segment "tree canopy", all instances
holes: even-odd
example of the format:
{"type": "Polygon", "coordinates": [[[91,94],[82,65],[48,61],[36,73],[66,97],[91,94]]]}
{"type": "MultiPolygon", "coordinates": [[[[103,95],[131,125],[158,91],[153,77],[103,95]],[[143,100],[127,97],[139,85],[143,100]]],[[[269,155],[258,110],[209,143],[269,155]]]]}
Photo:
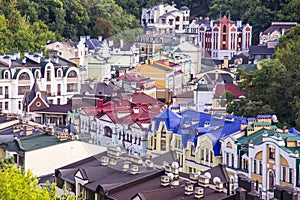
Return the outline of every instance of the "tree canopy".
{"type": "Polygon", "coordinates": [[[56,196],[54,188],[50,189],[45,188],[38,186],[38,179],[34,177],[30,171],[26,172],[16,167],[12,164],[8,164],[1,161],[0,180],[0,199],[7,200],[19,199],[20,200],[24,199],[40,200],[55,199],[56,196]]]}
{"type": "Polygon", "coordinates": [[[297,26],[287,31],[285,35],[281,37],[279,43],[276,47],[275,54],[275,59],[262,60],[259,64],[259,68],[257,71],[253,71],[246,73],[243,71],[239,71],[239,76],[242,77],[242,81],[238,85],[241,90],[245,93],[246,98],[236,102],[228,107],[228,112],[243,116],[255,116],[258,114],[264,114],[268,113],[272,114],[276,114],[280,122],[294,126],[300,130],[300,60],[299,56],[300,50],[300,25],[297,26]]]}
{"type": "Polygon", "coordinates": [[[80,35],[88,35],[95,37],[101,35],[105,38],[118,34],[124,31],[140,28],[140,18],[142,8],[151,6],[161,3],[175,3],[177,8],[184,6],[191,8],[191,20],[200,16],[204,17],[208,16],[213,19],[217,19],[221,15],[230,15],[232,20],[240,20],[253,26],[253,45],[258,42],[259,33],[268,27],[274,21],[291,21],[300,22],[300,18],[298,13],[300,6],[300,2],[296,0],[287,1],[283,0],[273,0],[257,1],[244,0],[240,1],[236,0],[228,0],[224,1],[214,0],[201,0],[197,1],[193,0],[152,0],[148,1],[142,0],[131,0],[127,1],[123,0],[0,0],[0,52],[32,50],[30,51],[41,50],[47,41],[68,40],[79,40],[80,35]]]}

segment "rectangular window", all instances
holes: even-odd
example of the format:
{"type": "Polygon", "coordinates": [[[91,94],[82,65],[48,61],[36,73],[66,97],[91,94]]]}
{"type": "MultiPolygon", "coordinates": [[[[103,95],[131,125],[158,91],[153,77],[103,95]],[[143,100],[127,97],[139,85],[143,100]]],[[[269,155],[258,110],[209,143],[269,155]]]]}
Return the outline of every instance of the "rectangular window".
{"type": "Polygon", "coordinates": [[[256,174],[256,170],[257,166],[256,160],[254,160],[254,162],[253,173],[256,174]]]}
{"type": "Polygon", "coordinates": [[[204,149],[201,149],[201,160],[204,160],[204,149]]]}
{"type": "Polygon", "coordinates": [[[41,117],[35,117],[35,122],[41,124],[41,117]]]}
{"type": "Polygon", "coordinates": [[[270,149],[269,147],[269,158],[274,160],[275,158],[275,148],[271,147],[270,149]]]}
{"type": "Polygon", "coordinates": [[[3,102],[0,102],[0,109],[3,109],[3,102]]]}
{"type": "Polygon", "coordinates": [[[164,151],[166,150],[166,141],[165,140],[161,140],[161,150],[164,151]]]}
{"type": "Polygon", "coordinates": [[[290,168],[289,171],[289,183],[293,183],[293,169],[290,168]]]}
{"type": "Polygon", "coordinates": [[[3,95],[3,87],[0,87],[0,95],[3,95]]]}
{"type": "Polygon", "coordinates": [[[8,102],[5,102],[5,108],[3,109],[8,110],[8,104],[9,106],[8,102]]]}
{"type": "Polygon", "coordinates": [[[286,167],[284,166],[282,166],[282,181],[286,182],[286,167]]]}
{"type": "Polygon", "coordinates": [[[77,83],[68,83],[67,86],[67,92],[77,92],[78,90],[77,83]]]}
{"type": "Polygon", "coordinates": [[[8,90],[8,86],[5,86],[5,91],[4,92],[5,98],[9,98],[9,95],[8,92],[9,94],[8,90]]]}
{"type": "Polygon", "coordinates": [[[232,154],[231,159],[231,163],[232,161],[231,166],[234,167],[234,154],[232,154]]]}
{"type": "Polygon", "coordinates": [[[25,95],[23,94],[27,91],[30,91],[30,86],[19,86],[18,89],[18,95],[25,95]]]}
{"type": "Polygon", "coordinates": [[[259,170],[259,174],[262,175],[262,170],[263,166],[262,165],[262,161],[260,161],[259,170]]]}
{"type": "Polygon", "coordinates": [[[195,156],[194,145],[191,145],[190,152],[191,156],[195,156]]]}
{"type": "Polygon", "coordinates": [[[228,167],[229,165],[229,153],[226,153],[226,163],[228,167]]]}

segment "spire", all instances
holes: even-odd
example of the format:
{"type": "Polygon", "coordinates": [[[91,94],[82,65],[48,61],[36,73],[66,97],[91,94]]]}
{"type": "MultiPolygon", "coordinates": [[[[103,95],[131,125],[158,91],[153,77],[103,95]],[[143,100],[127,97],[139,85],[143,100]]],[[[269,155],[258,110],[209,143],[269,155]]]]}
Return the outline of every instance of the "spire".
{"type": "Polygon", "coordinates": [[[229,12],[228,19],[230,19],[231,18],[230,11],[229,12]]]}
{"type": "Polygon", "coordinates": [[[31,89],[31,92],[40,92],[40,89],[37,83],[36,77],[33,85],[31,89]]]}
{"type": "Polygon", "coordinates": [[[222,18],[222,13],[220,11],[220,15],[219,18],[222,18]]]}

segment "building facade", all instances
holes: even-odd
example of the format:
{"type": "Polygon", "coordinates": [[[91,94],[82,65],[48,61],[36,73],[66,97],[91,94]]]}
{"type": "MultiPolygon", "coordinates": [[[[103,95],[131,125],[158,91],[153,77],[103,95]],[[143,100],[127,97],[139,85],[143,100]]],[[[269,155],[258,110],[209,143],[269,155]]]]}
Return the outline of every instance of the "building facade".
{"type": "Polygon", "coordinates": [[[0,109],[7,113],[16,113],[21,114],[23,109],[23,99],[26,91],[30,91],[36,79],[36,81],[42,91],[46,91],[46,93],[49,103],[60,104],[66,104],[67,102],[72,96],[80,91],[80,83],[81,79],[79,69],[76,64],[58,56],[48,57],[43,57],[41,52],[37,52],[33,53],[25,52],[25,57],[21,58],[19,52],[0,56],[0,67],[2,75],[0,81],[0,109]]]}
{"type": "Polygon", "coordinates": [[[259,115],[255,118],[248,118],[244,123],[245,130],[231,136],[225,137],[222,141],[222,153],[223,163],[226,164],[230,177],[233,182],[237,182],[236,175],[239,173],[244,175],[253,180],[257,180],[260,196],[264,199],[270,199],[274,197],[274,190],[276,186],[294,188],[299,189],[299,165],[300,167],[299,153],[300,147],[298,143],[300,137],[299,132],[291,132],[287,130],[282,130],[271,124],[272,120],[272,115],[259,115]]]}
{"type": "Polygon", "coordinates": [[[150,28],[156,32],[163,33],[180,33],[184,32],[185,28],[187,28],[189,24],[190,10],[190,9],[185,6],[184,6],[179,9],[176,8],[174,4],[172,5],[165,4],[165,5],[161,3],[161,4],[153,6],[152,8],[142,8],[141,23],[142,27],[146,28],[150,28]]]}
{"type": "Polygon", "coordinates": [[[248,24],[243,25],[240,21],[232,21],[229,16],[220,17],[220,18],[216,20],[211,20],[208,18],[200,19],[191,23],[189,27],[184,32],[195,40],[202,46],[202,57],[205,58],[217,60],[222,60],[226,57],[230,60],[233,56],[243,52],[247,52],[251,45],[252,31],[252,27],[248,24]]]}
{"type": "Polygon", "coordinates": [[[152,158],[170,151],[174,151],[176,155],[179,164],[182,168],[184,172],[194,172],[203,171],[215,166],[222,162],[221,146],[220,139],[226,135],[230,135],[241,130],[241,126],[243,118],[239,118],[234,116],[215,114],[211,114],[203,112],[199,112],[186,107],[186,109],[179,109],[167,110],[153,118],[151,125],[148,130],[148,136],[147,157],[152,158]]]}

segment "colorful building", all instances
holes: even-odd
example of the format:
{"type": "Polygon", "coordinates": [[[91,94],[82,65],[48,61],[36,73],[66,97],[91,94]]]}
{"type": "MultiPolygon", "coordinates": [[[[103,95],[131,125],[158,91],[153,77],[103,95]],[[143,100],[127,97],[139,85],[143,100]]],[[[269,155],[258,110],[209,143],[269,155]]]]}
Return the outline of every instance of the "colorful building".
{"type": "Polygon", "coordinates": [[[154,117],[148,131],[148,136],[147,157],[154,157],[167,152],[171,150],[175,152],[179,163],[185,172],[192,172],[203,171],[215,166],[222,162],[221,147],[220,138],[230,135],[241,130],[241,126],[243,118],[228,115],[214,114],[210,114],[189,109],[176,113],[170,110],[167,110],[160,114],[154,117]]]}
{"type": "Polygon", "coordinates": [[[300,178],[299,173],[300,161],[299,157],[300,145],[300,137],[299,132],[294,129],[289,130],[282,130],[271,124],[272,120],[272,115],[259,115],[255,118],[249,118],[243,122],[244,131],[225,137],[222,141],[222,153],[223,163],[226,164],[228,172],[232,181],[237,182],[236,175],[239,173],[244,175],[258,182],[259,193],[263,199],[271,199],[274,195],[273,191],[275,186],[288,187],[299,189],[299,182],[300,178]]]}
{"type": "Polygon", "coordinates": [[[248,24],[243,25],[241,21],[232,21],[229,16],[220,17],[216,20],[211,20],[208,18],[201,18],[192,22],[186,30],[185,33],[190,37],[194,37],[194,40],[201,44],[202,48],[202,58],[206,58],[216,60],[224,60],[224,58],[228,58],[230,61],[233,56],[243,52],[247,52],[251,45],[252,31],[252,27],[248,24]]]}

